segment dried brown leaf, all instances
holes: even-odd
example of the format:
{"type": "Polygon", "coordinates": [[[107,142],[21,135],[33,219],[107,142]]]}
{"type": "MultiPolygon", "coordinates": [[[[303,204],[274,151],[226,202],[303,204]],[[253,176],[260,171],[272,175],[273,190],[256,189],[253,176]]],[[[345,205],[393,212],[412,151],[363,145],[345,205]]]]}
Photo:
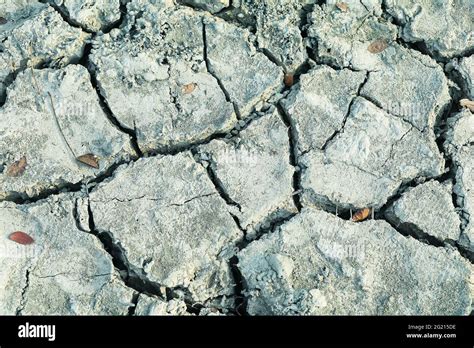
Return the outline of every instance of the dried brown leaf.
{"type": "Polygon", "coordinates": [[[294,75],[289,73],[288,73],[286,74],[285,74],[284,78],[284,82],[285,86],[290,87],[294,84],[294,75]]]}
{"type": "Polygon", "coordinates": [[[27,164],[27,161],[25,156],[23,156],[17,161],[13,163],[8,167],[6,172],[7,176],[13,177],[17,177],[21,176],[24,172],[26,168],[27,164]]]}
{"type": "Polygon", "coordinates": [[[336,7],[343,12],[347,12],[349,8],[348,4],[344,2],[338,2],[337,4],[336,2],[336,7]]]}
{"type": "Polygon", "coordinates": [[[388,46],[387,40],[383,39],[379,39],[374,41],[368,46],[368,51],[371,53],[376,54],[381,52],[385,50],[388,46]]]}
{"type": "Polygon", "coordinates": [[[182,90],[184,94],[190,94],[194,91],[197,86],[197,84],[195,83],[190,83],[183,86],[182,90]]]}
{"type": "Polygon", "coordinates": [[[472,101],[468,99],[461,99],[460,102],[461,107],[463,107],[467,108],[472,112],[474,112],[474,101],[472,101]]]}
{"type": "Polygon", "coordinates": [[[24,232],[20,231],[17,231],[12,233],[7,237],[11,240],[19,244],[25,245],[29,245],[34,243],[34,239],[30,236],[24,232]]]}
{"type": "Polygon", "coordinates": [[[358,211],[353,215],[352,220],[352,221],[357,222],[359,222],[365,220],[369,215],[371,211],[369,208],[365,208],[358,211]]]}
{"type": "Polygon", "coordinates": [[[99,167],[99,159],[96,155],[92,154],[87,154],[77,157],[77,159],[78,161],[87,165],[94,168],[98,169],[99,167]]]}

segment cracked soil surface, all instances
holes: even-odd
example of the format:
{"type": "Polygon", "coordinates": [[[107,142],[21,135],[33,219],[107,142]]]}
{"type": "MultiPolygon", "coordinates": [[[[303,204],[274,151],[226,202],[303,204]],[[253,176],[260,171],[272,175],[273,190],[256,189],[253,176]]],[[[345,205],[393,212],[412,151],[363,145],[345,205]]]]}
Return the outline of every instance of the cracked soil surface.
{"type": "Polygon", "coordinates": [[[0,2],[0,274],[0,315],[468,315],[473,312],[474,286],[474,4],[471,0],[424,2],[412,0],[107,0],[4,0],[0,2]]]}

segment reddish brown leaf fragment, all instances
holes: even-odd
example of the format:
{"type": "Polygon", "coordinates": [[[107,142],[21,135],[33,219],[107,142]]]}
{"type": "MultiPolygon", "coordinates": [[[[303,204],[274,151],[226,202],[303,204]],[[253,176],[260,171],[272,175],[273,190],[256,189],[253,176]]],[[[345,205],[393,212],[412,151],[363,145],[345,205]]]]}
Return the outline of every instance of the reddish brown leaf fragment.
{"type": "Polygon", "coordinates": [[[197,84],[195,83],[190,83],[183,86],[182,90],[184,94],[190,94],[194,91],[197,86],[197,84]]]}
{"type": "Polygon", "coordinates": [[[376,54],[381,52],[385,50],[388,46],[388,44],[386,40],[384,39],[380,39],[373,41],[368,47],[368,51],[371,53],[376,54]]]}
{"type": "Polygon", "coordinates": [[[77,158],[78,161],[87,165],[94,168],[98,169],[99,167],[99,158],[93,154],[86,154],[78,157],[77,158]]]}
{"type": "Polygon", "coordinates": [[[16,231],[16,232],[11,233],[8,238],[12,241],[13,241],[19,244],[25,245],[29,245],[34,243],[34,239],[30,236],[24,232],[20,231],[16,231]]]}
{"type": "Polygon", "coordinates": [[[289,73],[286,73],[284,77],[284,83],[286,87],[291,87],[294,83],[294,75],[289,73]]]}
{"type": "Polygon", "coordinates": [[[17,161],[13,163],[8,167],[6,172],[7,176],[13,177],[17,177],[21,176],[24,172],[26,168],[27,164],[27,161],[25,156],[23,156],[17,161]]]}
{"type": "Polygon", "coordinates": [[[336,6],[340,11],[344,12],[347,12],[349,8],[347,3],[343,2],[338,2],[337,4],[336,2],[336,6]]]}
{"type": "Polygon", "coordinates": [[[365,208],[358,211],[353,215],[352,220],[352,221],[357,222],[359,222],[365,220],[369,215],[371,211],[369,208],[365,208]]]}

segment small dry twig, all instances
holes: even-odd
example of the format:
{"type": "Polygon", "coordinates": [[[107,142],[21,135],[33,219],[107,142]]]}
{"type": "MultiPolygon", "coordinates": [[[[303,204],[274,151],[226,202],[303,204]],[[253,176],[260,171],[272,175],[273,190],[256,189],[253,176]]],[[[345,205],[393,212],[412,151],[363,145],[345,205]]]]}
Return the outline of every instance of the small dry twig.
{"type": "MultiPolygon", "coordinates": [[[[91,167],[98,169],[99,167],[99,161],[98,157],[93,154],[88,154],[82,155],[78,157],[75,153],[64,134],[61,126],[54,106],[54,102],[51,93],[47,92],[54,120],[57,127],[63,140],[73,157],[78,161],[91,167]]],[[[33,69],[31,69],[33,79],[37,90],[40,91],[33,69]]]]}
{"type": "Polygon", "coordinates": [[[388,46],[388,44],[386,40],[384,39],[380,39],[373,41],[368,47],[368,51],[371,53],[376,54],[381,52],[385,50],[388,46]]]}

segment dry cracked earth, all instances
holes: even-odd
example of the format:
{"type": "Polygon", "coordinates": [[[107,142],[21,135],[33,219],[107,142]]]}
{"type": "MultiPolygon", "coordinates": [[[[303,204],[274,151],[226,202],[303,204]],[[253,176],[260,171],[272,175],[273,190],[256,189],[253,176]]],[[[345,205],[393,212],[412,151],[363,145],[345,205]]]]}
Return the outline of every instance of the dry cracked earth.
{"type": "Polygon", "coordinates": [[[58,314],[63,315],[359,315],[471,315],[474,289],[474,11],[474,1],[356,0],[335,1],[295,0],[87,0],[0,0],[0,315],[58,314]]]}

